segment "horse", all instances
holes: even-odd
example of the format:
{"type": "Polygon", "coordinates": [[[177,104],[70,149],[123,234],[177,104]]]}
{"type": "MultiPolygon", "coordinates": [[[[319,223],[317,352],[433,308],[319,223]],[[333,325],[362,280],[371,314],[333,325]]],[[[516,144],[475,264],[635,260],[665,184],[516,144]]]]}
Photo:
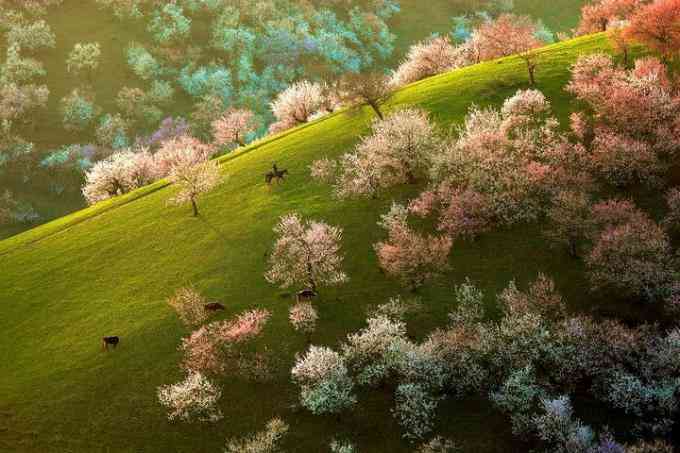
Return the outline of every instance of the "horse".
{"type": "Polygon", "coordinates": [[[112,345],[115,350],[116,346],[120,343],[120,338],[117,336],[106,336],[102,338],[102,345],[103,349],[108,351],[108,345],[112,345]]]}
{"type": "Polygon", "coordinates": [[[220,303],[216,302],[212,302],[204,305],[205,312],[206,311],[214,311],[225,310],[225,306],[220,303]]]}
{"type": "Polygon", "coordinates": [[[272,171],[268,172],[265,176],[265,181],[270,186],[274,179],[278,183],[284,180],[285,175],[289,173],[287,169],[279,170],[274,162],[272,171]]]}

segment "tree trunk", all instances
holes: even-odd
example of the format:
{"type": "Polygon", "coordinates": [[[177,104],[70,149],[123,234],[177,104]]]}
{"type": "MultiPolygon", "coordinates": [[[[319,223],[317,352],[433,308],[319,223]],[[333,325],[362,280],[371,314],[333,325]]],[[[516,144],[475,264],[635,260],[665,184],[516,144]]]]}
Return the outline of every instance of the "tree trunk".
{"type": "Polygon", "coordinates": [[[369,101],[369,104],[378,117],[382,120],[384,120],[384,117],[382,113],[379,108],[378,104],[372,101],[369,101]]]}
{"type": "Polygon", "coordinates": [[[531,86],[535,86],[535,65],[531,63],[528,62],[527,65],[529,77],[530,84],[531,86]]]}
{"type": "Polygon", "coordinates": [[[198,210],[196,201],[193,197],[191,200],[192,208],[194,217],[197,217],[199,213],[198,210]]]}

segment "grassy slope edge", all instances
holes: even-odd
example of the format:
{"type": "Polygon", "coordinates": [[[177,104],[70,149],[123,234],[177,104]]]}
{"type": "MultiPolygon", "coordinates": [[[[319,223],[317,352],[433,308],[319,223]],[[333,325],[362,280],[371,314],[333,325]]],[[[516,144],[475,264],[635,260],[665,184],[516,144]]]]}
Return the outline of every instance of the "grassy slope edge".
{"type": "MultiPolygon", "coordinates": [[[[290,296],[266,283],[262,277],[273,238],[272,228],[279,216],[292,210],[344,227],[344,248],[350,283],[341,288],[324,291],[318,304],[321,318],[313,343],[334,345],[348,332],[361,327],[367,308],[400,293],[400,289],[379,272],[371,245],[383,236],[375,222],[394,199],[404,199],[417,193],[417,187],[400,188],[381,200],[335,201],[328,190],[310,181],[307,167],[315,158],[336,156],[349,149],[368,129],[371,117],[369,110],[343,112],[254,145],[223,160],[228,181],[201,201],[202,217],[193,219],[188,209],[165,207],[175,189],[163,182],[79,212],[0,242],[0,358],[0,451],[218,451],[225,438],[260,429],[271,416],[280,415],[292,425],[286,444],[290,451],[318,451],[335,435],[352,437],[363,451],[410,451],[399,439],[398,428],[389,415],[389,395],[361,395],[359,408],[340,419],[313,416],[290,408],[297,395],[287,376],[295,353],[304,348],[304,340],[286,325],[290,296]],[[155,397],[156,386],[180,380],[177,345],[186,332],[164,300],[180,286],[192,283],[207,295],[228,305],[224,317],[254,306],[269,308],[274,314],[260,347],[268,346],[280,357],[274,381],[259,385],[229,377],[221,381],[225,419],[215,425],[186,425],[169,423],[155,397]],[[262,177],[273,161],[292,171],[287,183],[268,189],[262,177]],[[102,354],[98,338],[109,333],[122,336],[122,345],[115,353],[102,354]]],[[[485,290],[489,301],[513,277],[522,285],[541,271],[551,274],[574,307],[586,307],[594,301],[585,291],[580,264],[549,248],[534,226],[490,234],[473,243],[455,243],[449,275],[421,291],[424,309],[409,321],[409,330],[416,338],[444,322],[451,307],[451,286],[469,276],[485,290]]],[[[387,107],[389,111],[413,103],[427,109],[444,129],[461,121],[470,104],[495,105],[527,84],[523,62],[513,57],[469,67],[422,81],[397,92],[387,107]]],[[[459,440],[470,451],[507,451],[514,442],[504,419],[479,400],[449,403],[442,412],[440,431],[459,440]]],[[[538,86],[549,98],[559,119],[566,120],[572,101],[563,91],[569,68],[579,54],[609,49],[603,35],[593,35],[545,47],[538,71],[538,86]]]]}

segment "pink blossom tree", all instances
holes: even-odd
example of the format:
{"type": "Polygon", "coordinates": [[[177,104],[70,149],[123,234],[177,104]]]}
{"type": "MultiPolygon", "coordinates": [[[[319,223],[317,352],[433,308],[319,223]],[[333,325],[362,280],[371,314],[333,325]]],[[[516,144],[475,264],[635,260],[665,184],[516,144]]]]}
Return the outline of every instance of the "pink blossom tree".
{"type": "Polygon", "coordinates": [[[439,187],[422,193],[418,198],[410,202],[409,207],[410,212],[423,217],[433,212],[439,212],[437,229],[446,233],[453,238],[461,237],[474,238],[478,235],[489,230],[493,224],[493,212],[489,201],[484,194],[469,189],[465,190],[453,187],[446,183],[442,183],[439,187]]]}
{"type": "Polygon", "coordinates": [[[577,133],[588,153],[587,159],[591,162],[594,171],[616,185],[639,181],[656,184],[669,165],[669,158],[680,149],[680,123],[676,120],[680,112],[680,99],[671,88],[665,68],[658,60],[649,58],[636,61],[635,68],[629,71],[616,67],[610,57],[602,54],[581,57],[572,69],[572,79],[566,88],[589,107],[587,114],[582,114],[579,125],[588,125],[577,133]]]}
{"type": "Polygon", "coordinates": [[[579,247],[590,235],[594,226],[592,220],[592,202],[589,193],[576,189],[567,189],[559,191],[552,199],[550,207],[547,212],[547,217],[549,221],[549,225],[545,232],[546,236],[555,243],[565,245],[570,255],[575,258],[579,256],[579,247]]]}
{"type": "Polygon", "coordinates": [[[643,213],[635,209],[631,202],[614,202],[597,204],[593,209],[595,221],[604,226],[595,237],[593,248],[586,259],[590,280],[594,289],[611,288],[631,296],[640,296],[652,299],[658,296],[669,283],[673,274],[673,263],[672,252],[668,237],[661,227],[643,213]]]}
{"type": "Polygon", "coordinates": [[[291,213],[281,218],[274,230],[278,237],[275,244],[269,260],[270,268],[265,274],[265,278],[268,282],[281,285],[281,287],[304,286],[315,292],[320,285],[338,285],[347,281],[348,277],[342,269],[343,256],[340,251],[342,235],[342,229],[317,221],[303,221],[297,213],[291,213]]]}
{"type": "Polygon", "coordinates": [[[579,35],[594,33],[608,30],[613,22],[627,20],[643,3],[639,0],[595,0],[581,7],[581,19],[577,31],[579,35]]]}
{"type": "Polygon", "coordinates": [[[258,126],[257,121],[253,112],[246,109],[230,109],[219,118],[212,123],[213,133],[216,145],[229,145],[234,144],[237,146],[244,146],[247,135],[254,132],[258,126]]]}
{"type": "Polygon", "coordinates": [[[388,77],[378,72],[369,72],[367,73],[351,73],[346,75],[341,79],[339,92],[341,100],[350,105],[361,105],[368,104],[380,119],[385,119],[380,107],[384,101],[388,99],[392,92],[388,77]]]}
{"type": "Polygon", "coordinates": [[[680,0],[655,0],[639,8],[636,12],[630,19],[630,24],[627,30],[627,35],[634,40],[641,42],[662,54],[665,58],[669,58],[678,54],[680,50],[680,31],[677,24],[680,20],[680,0]]]}
{"type": "Polygon", "coordinates": [[[535,85],[535,73],[538,63],[539,56],[534,50],[543,44],[536,36],[537,28],[529,16],[517,16],[510,14],[503,14],[496,19],[482,24],[475,32],[477,45],[480,50],[480,57],[483,61],[511,55],[516,55],[524,61],[527,69],[531,86],[535,85]]]}
{"type": "MultiPolygon", "coordinates": [[[[537,219],[544,212],[548,195],[556,181],[563,178],[555,178],[555,170],[563,166],[562,161],[554,151],[561,148],[565,140],[559,131],[557,122],[550,114],[550,105],[540,92],[533,90],[525,90],[508,99],[501,110],[472,108],[466,117],[463,125],[458,128],[458,137],[433,158],[430,175],[436,189],[447,197],[424,195],[446,212],[446,217],[442,218],[442,227],[454,231],[470,221],[470,233],[474,234],[474,229],[485,229],[491,221],[500,226],[537,219]]],[[[414,209],[426,208],[427,203],[419,208],[416,201],[414,209]]]]}
{"type": "Polygon", "coordinates": [[[215,150],[212,146],[205,144],[193,137],[186,135],[181,135],[164,141],[159,149],[154,155],[159,173],[163,176],[169,175],[173,167],[186,167],[198,164],[206,161],[214,154],[215,150]]]}
{"type": "Polygon", "coordinates": [[[403,206],[395,203],[387,214],[383,216],[379,223],[388,233],[387,241],[376,243],[374,247],[381,267],[388,275],[398,278],[403,284],[412,290],[416,290],[428,280],[438,275],[448,268],[448,256],[452,246],[452,240],[447,236],[438,237],[429,235],[421,236],[408,225],[408,210],[403,206]]]}
{"type": "Polygon", "coordinates": [[[680,188],[674,187],[667,191],[665,198],[667,209],[667,213],[663,220],[663,224],[666,229],[673,232],[680,230],[680,188]]]}
{"type": "Polygon", "coordinates": [[[469,64],[467,48],[461,47],[455,47],[448,37],[435,37],[414,45],[410,48],[406,58],[392,75],[390,83],[393,87],[400,87],[425,78],[432,76],[469,64]]]}
{"type": "Polygon", "coordinates": [[[251,310],[242,313],[233,319],[213,322],[209,324],[202,326],[183,339],[179,348],[184,354],[181,366],[189,372],[195,372],[215,374],[221,374],[228,370],[243,371],[240,366],[243,362],[243,352],[240,346],[258,337],[270,318],[270,313],[266,310],[251,310]]]}

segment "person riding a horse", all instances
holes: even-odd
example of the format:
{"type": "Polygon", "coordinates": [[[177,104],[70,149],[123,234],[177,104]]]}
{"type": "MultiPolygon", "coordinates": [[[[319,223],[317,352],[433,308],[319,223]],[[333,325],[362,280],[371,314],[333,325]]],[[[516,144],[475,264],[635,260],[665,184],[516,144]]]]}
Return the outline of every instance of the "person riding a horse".
{"type": "Polygon", "coordinates": [[[284,176],[288,174],[288,169],[279,170],[274,162],[272,171],[268,172],[265,176],[265,182],[270,186],[274,179],[278,183],[284,180],[284,176]]]}

